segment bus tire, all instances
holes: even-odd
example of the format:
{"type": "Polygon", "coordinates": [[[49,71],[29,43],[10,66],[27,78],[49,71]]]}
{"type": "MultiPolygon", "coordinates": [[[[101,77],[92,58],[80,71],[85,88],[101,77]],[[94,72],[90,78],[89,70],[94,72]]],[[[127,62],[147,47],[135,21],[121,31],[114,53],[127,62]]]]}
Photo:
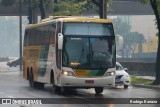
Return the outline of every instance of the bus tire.
{"type": "Polygon", "coordinates": [[[35,88],[41,89],[40,88],[42,89],[44,86],[44,84],[42,83],[36,82],[34,81],[34,77],[32,72],[30,72],[29,75],[29,83],[30,87],[35,88]]]}
{"type": "Polygon", "coordinates": [[[33,77],[33,73],[31,72],[29,72],[29,83],[30,87],[35,87],[35,83],[33,77]]]}
{"type": "Polygon", "coordinates": [[[55,85],[54,76],[53,70],[52,72],[51,70],[51,82],[53,85],[54,90],[56,93],[60,93],[61,91],[61,87],[55,85]]]}
{"type": "Polygon", "coordinates": [[[95,87],[95,90],[96,94],[101,94],[103,91],[103,87],[95,87]]]}
{"type": "Polygon", "coordinates": [[[57,93],[61,93],[61,87],[55,85],[54,87],[54,91],[57,93]]]}
{"type": "Polygon", "coordinates": [[[124,89],[128,89],[128,85],[124,85],[124,89]]]}
{"type": "Polygon", "coordinates": [[[36,82],[36,88],[41,89],[45,88],[44,87],[44,83],[36,82]]]}

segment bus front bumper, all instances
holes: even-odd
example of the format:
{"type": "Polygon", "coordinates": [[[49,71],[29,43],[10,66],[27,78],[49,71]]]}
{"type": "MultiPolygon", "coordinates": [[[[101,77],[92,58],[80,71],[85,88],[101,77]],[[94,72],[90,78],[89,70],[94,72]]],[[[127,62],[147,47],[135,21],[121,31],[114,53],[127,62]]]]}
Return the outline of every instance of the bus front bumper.
{"type": "Polygon", "coordinates": [[[97,77],[99,78],[82,78],[70,76],[62,76],[61,82],[61,86],[64,87],[82,87],[86,88],[101,87],[109,87],[107,86],[111,87],[114,87],[115,85],[115,76],[97,77]]]}

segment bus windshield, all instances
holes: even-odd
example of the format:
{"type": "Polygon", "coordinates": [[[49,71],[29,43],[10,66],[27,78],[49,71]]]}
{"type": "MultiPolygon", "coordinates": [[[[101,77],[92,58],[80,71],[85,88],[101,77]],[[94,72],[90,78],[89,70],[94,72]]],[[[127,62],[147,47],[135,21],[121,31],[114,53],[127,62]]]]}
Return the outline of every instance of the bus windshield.
{"type": "Polygon", "coordinates": [[[114,56],[113,54],[115,50],[111,48],[115,48],[112,46],[114,42],[114,39],[110,39],[110,40],[104,37],[98,38],[78,38],[70,37],[66,37],[64,38],[63,53],[63,66],[70,67],[88,68],[106,68],[113,67],[114,61],[113,62],[114,56]]]}
{"type": "Polygon", "coordinates": [[[64,29],[63,28],[64,40],[62,53],[62,66],[66,67],[79,68],[85,68],[94,69],[105,68],[105,69],[116,66],[115,65],[114,63],[115,59],[115,39],[113,33],[113,29],[111,25],[110,24],[94,23],[79,23],[79,27],[77,23],[66,23],[64,29]]]}

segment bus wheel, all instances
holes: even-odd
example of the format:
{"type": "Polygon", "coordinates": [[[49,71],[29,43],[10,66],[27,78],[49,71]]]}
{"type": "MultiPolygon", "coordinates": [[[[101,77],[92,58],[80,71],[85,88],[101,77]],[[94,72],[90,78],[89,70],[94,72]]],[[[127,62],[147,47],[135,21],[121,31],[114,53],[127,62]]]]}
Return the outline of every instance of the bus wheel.
{"type": "Polygon", "coordinates": [[[29,72],[29,83],[30,87],[34,87],[34,83],[35,84],[33,80],[33,76],[32,72],[29,72]]]}
{"type": "Polygon", "coordinates": [[[128,85],[124,85],[124,89],[127,89],[128,87],[128,85]]]}
{"type": "Polygon", "coordinates": [[[43,89],[44,87],[44,83],[42,83],[36,82],[37,87],[36,85],[36,87],[39,89],[43,89]]]}
{"type": "Polygon", "coordinates": [[[51,82],[53,85],[54,91],[58,93],[62,92],[61,91],[61,87],[60,87],[56,85],[55,84],[54,77],[54,73],[52,71],[51,76],[51,82]]]}
{"type": "Polygon", "coordinates": [[[29,83],[30,87],[36,88],[39,89],[43,89],[44,87],[44,83],[35,82],[33,78],[33,75],[31,71],[29,74],[29,83]]]}
{"type": "Polygon", "coordinates": [[[58,93],[61,93],[61,87],[55,85],[54,87],[54,91],[58,93]]]}
{"type": "Polygon", "coordinates": [[[95,90],[96,94],[99,94],[103,92],[103,87],[96,87],[95,90]]]}

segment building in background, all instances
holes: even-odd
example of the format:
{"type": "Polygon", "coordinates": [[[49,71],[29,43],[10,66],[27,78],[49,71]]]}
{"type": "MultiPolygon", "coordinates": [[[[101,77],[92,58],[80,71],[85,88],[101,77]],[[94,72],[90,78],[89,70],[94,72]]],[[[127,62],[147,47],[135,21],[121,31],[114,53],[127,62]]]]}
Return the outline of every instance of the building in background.
{"type": "Polygon", "coordinates": [[[143,45],[138,44],[135,46],[132,45],[132,47],[134,50],[135,48],[134,53],[132,53],[132,56],[135,57],[150,58],[156,58],[158,43],[158,37],[157,36],[153,36],[149,38],[149,42],[148,40],[147,42],[142,44],[143,45]]]}

